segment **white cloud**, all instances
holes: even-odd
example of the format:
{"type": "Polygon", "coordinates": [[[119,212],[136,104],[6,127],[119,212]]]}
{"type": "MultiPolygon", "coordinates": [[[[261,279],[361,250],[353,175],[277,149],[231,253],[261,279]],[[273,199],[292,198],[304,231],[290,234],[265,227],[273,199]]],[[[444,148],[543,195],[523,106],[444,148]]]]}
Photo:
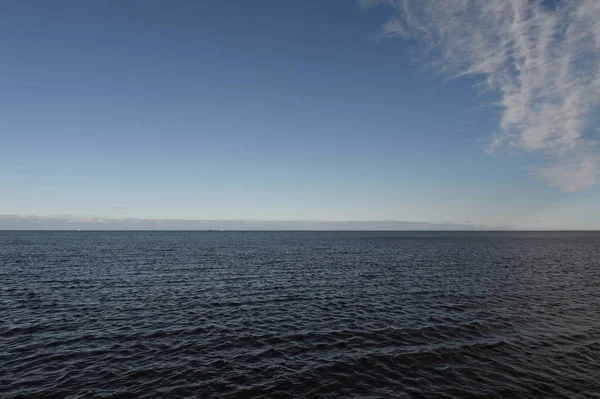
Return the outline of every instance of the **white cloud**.
{"type": "Polygon", "coordinates": [[[476,75],[484,77],[486,85],[501,95],[500,105],[503,109],[500,125],[500,134],[494,137],[487,151],[492,152],[507,144],[529,153],[540,155],[551,161],[535,175],[567,191],[573,191],[596,184],[599,177],[597,151],[590,136],[599,120],[592,117],[600,110],[600,0],[563,0],[553,9],[546,8],[540,1],[528,0],[363,0],[362,5],[387,4],[394,7],[394,15],[382,28],[385,35],[415,40],[426,48],[423,54],[430,57],[431,64],[443,73],[451,76],[476,75]]]}
{"type": "Polygon", "coordinates": [[[599,172],[600,168],[600,157],[586,156],[579,159],[575,158],[564,161],[558,161],[552,164],[547,165],[534,171],[533,174],[543,179],[548,181],[553,185],[559,187],[566,192],[574,192],[593,185],[597,183],[600,176],[599,172]]]}

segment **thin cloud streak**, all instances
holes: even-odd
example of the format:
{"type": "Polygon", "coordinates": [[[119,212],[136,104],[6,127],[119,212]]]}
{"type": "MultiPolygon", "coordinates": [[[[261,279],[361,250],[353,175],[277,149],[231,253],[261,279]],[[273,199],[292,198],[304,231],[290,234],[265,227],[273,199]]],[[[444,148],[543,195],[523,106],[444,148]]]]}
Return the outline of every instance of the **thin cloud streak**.
{"type": "Polygon", "coordinates": [[[594,116],[600,109],[600,0],[574,0],[562,1],[552,10],[539,1],[516,0],[362,0],[362,5],[367,7],[379,4],[392,5],[395,14],[382,28],[384,35],[401,37],[415,41],[425,48],[422,54],[436,70],[447,76],[456,77],[468,75],[482,76],[486,87],[500,94],[499,106],[503,109],[498,134],[494,135],[486,151],[492,153],[508,145],[534,155],[536,159],[543,159],[543,165],[531,172],[537,177],[568,192],[577,191],[599,183],[600,158],[593,134],[598,121],[594,116]]]}

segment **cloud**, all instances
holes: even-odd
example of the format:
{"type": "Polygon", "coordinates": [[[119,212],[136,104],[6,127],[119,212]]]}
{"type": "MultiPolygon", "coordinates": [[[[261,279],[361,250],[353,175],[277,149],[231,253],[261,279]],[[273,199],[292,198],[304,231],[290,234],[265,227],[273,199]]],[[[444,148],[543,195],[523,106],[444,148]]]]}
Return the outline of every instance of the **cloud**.
{"type": "Polygon", "coordinates": [[[118,209],[125,210],[130,208],[123,206],[122,206],[114,206],[113,209],[118,209]]]}
{"type": "Polygon", "coordinates": [[[587,156],[580,159],[572,159],[557,162],[534,171],[533,174],[545,180],[567,192],[575,192],[587,187],[589,187],[597,183],[599,179],[600,161],[600,157],[587,156]]]}
{"type": "Polygon", "coordinates": [[[600,0],[562,0],[552,9],[540,1],[530,0],[362,0],[364,7],[384,3],[394,8],[393,17],[381,28],[385,36],[398,36],[414,41],[425,49],[422,54],[437,71],[452,77],[470,75],[483,77],[483,84],[500,95],[499,105],[502,109],[499,133],[494,135],[486,152],[492,153],[507,145],[543,159],[545,163],[535,175],[566,191],[576,191],[598,183],[600,164],[597,157],[598,153],[592,134],[600,119],[596,116],[600,110],[600,0]]]}

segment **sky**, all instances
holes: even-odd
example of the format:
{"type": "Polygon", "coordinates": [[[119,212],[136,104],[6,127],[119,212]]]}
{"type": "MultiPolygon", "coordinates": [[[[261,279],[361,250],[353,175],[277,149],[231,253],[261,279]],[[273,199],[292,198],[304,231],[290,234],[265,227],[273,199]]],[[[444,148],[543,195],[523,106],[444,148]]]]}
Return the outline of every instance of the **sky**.
{"type": "Polygon", "coordinates": [[[241,0],[146,0],[66,1],[10,0],[0,3],[0,228],[15,228],[15,223],[36,220],[37,229],[55,225],[55,221],[149,220],[394,221],[439,225],[555,229],[600,229],[600,62],[600,3],[596,0],[545,1],[511,0],[365,0],[361,1],[241,0]]]}

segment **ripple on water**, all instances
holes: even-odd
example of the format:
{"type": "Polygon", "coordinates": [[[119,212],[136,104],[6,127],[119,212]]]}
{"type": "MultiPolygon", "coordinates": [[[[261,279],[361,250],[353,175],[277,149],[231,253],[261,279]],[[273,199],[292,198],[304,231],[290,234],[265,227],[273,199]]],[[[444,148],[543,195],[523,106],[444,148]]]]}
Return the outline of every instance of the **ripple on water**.
{"type": "Polygon", "coordinates": [[[559,233],[247,232],[0,232],[0,304],[0,396],[5,397],[254,397],[521,397],[525,398],[554,397],[587,398],[600,397],[600,311],[600,233],[559,233]]]}

